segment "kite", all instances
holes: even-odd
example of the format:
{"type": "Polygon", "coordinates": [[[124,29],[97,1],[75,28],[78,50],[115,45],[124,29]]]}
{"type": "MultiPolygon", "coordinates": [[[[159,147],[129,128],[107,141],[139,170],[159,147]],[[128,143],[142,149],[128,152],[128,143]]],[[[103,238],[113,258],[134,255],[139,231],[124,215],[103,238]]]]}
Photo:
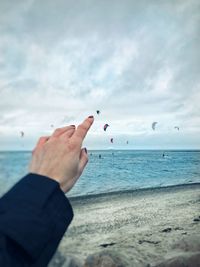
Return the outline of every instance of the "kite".
{"type": "Polygon", "coordinates": [[[21,137],[24,137],[24,132],[22,131],[20,131],[21,137]]]}
{"type": "Polygon", "coordinates": [[[100,112],[98,109],[96,112],[99,116],[100,112]]]}
{"type": "Polygon", "coordinates": [[[153,122],[152,125],[152,129],[155,130],[156,124],[159,122],[153,122]]]}
{"type": "Polygon", "coordinates": [[[54,126],[52,123],[50,127],[53,128],[54,126]]]}
{"type": "Polygon", "coordinates": [[[177,126],[175,126],[174,129],[177,129],[179,132],[179,127],[177,126]]]}
{"type": "Polygon", "coordinates": [[[127,139],[126,144],[129,144],[129,141],[127,139]]]}
{"type": "Polygon", "coordinates": [[[113,138],[112,139],[111,137],[110,142],[113,143],[113,138]]]}
{"type": "Polygon", "coordinates": [[[105,132],[109,126],[108,124],[105,124],[103,128],[104,130],[105,132]]]}

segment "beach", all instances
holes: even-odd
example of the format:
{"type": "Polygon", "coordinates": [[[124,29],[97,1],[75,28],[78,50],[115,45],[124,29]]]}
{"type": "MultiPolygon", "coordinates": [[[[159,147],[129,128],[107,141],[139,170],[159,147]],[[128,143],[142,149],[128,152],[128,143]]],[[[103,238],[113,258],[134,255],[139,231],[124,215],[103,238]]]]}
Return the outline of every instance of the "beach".
{"type": "Polygon", "coordinates": [[[74,218],[71,224],[60,243],[58,251],[51,264],[57,262],[59,267],[59,258],[62,260],[69,257],[75,257],[83,264],[88,255],[106,250],[107,251],[111,250],[120,255],[126,262],[126,266],[153,266],[166,259],[177,252],[172,248],[176,242],[189,238],[197,237],[200,232],[200,224],[199,220],[200,212],[200,183],[151,189],[127,191],[89,196],[69,198],[74,210],[74,218]]]}

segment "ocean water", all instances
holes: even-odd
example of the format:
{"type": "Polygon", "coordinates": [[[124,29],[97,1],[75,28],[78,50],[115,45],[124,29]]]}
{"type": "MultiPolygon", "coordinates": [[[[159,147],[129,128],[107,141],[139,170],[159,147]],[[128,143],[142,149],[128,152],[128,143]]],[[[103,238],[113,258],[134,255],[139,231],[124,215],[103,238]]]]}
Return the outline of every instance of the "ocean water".
{"type": "MultiPolygon", "coordinates": [[[[70,196],[76,196],[101,193],[134,189],[161,187],[172,185],[195,183],[200,183],[200,151],[165,151],[165,157],[163,157],[163,151],[144,151],[140,150],[136,151],[109,150],[107,151],[89,151],[89,162],[83,174],[73,189],[67,194],[70,196]]],[[[28,166],[31,156],[31,152],[0,152],[0,196],[4,193],[18,181],[23,176],[28,172],[28,166]]]]}

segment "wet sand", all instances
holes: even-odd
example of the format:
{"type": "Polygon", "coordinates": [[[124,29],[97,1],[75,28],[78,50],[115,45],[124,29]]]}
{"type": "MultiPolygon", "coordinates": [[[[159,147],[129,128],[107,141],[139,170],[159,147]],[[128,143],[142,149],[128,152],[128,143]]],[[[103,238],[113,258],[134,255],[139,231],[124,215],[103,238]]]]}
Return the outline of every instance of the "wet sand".
{"type": "Polygon", "coordinates": [[[200,184],[190,184],[184,185],[153,189],[112,193],[86,197],[72,198],[70,200],[74,210],[74,218],[59,247],[59,253],[65,257],[72,256],[78,257],[82,263],[89,254],[90,254],[110,249],[119,253],[127,260],[129,266],[148,264],[154,265],[167,258],[171,251],[172,244],[178,240],[200,233],[200,223],[198,219],[200,215],[200,184]]]}

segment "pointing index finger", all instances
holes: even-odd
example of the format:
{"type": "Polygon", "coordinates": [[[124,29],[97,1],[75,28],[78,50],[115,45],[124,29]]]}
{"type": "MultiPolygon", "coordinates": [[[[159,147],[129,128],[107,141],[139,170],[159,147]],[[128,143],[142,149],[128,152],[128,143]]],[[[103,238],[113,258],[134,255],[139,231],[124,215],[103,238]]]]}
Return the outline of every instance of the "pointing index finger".
{"type": "Polygon", "coordinates": [[[94,117],[92,116],[90,116],[86,119],[78,126],[71,139],[76,143],[78,143],[78,145],[81,145],[84,139],[87,134],[88,131],[93,123],[94,119],[94,117]]]}

